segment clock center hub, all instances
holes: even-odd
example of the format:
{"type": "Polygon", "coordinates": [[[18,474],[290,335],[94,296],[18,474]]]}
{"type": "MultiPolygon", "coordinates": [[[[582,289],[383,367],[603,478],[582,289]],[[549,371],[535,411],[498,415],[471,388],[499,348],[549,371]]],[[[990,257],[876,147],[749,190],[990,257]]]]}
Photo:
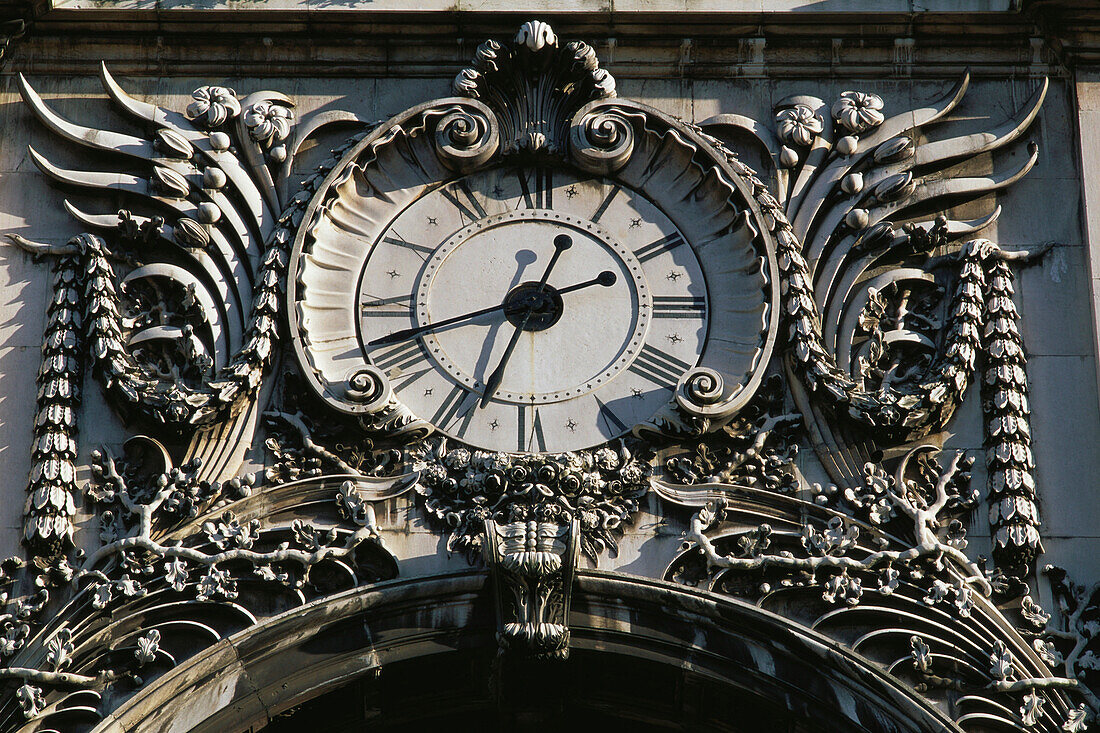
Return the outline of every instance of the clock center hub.
{"type": "Polygon", "coordinates": [[[525,331],[535,332],[548,329],[559,321],[564,311],[563,300],[557,289],[550,285],[532,281],[519,284],[507,294],[504,300],[504,313],[509,322],[515,327],[525,331]]]}

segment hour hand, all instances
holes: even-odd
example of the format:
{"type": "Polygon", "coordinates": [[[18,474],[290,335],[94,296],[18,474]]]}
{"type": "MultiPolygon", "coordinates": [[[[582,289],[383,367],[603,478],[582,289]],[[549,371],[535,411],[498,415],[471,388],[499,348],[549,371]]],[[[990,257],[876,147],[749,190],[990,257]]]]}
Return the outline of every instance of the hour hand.
{"type": "Polygon", "coordinates": [[[397,331],[385,336],[377,338],[367,342],[367,346],[377,346],[395,343],[415,337],[421,333],[446,327],[509,307],[509,303],[502,303],[497,305],[491,306],[435,322],[397,331]]]}

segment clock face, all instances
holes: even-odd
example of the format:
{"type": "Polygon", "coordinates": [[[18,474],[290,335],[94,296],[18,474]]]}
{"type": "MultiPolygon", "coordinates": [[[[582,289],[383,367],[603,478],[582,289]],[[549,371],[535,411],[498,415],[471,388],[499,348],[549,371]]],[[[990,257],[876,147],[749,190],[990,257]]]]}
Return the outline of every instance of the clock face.
{"type": "Polygon", "coordinates": [[[369,361],[387,373],[396,398],[447,435],[482,448],[512,452],[557,452],[591,447],[625,433],[668,403],[681,376],[699,363],[707,338],[709,297],[700,261],[680,230],[649,199],[621,184],[550,168],[503,167],[479,172],[434,188],[412,202],[386,225],[367,255],[357,283],[357,344],[369,361]]]}

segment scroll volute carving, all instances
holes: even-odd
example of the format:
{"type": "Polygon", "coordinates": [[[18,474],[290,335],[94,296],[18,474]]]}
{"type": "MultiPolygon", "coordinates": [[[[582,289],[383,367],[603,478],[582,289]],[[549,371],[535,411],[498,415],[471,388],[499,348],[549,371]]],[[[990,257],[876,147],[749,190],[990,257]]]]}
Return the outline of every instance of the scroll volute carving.
{"type": "Polygon", "coordinates": [[[498,629],[497,638],[501,653],[511,653],[542,659],[564,659],[568,658],[570,635],[567,622],[571,589],[578,554],[579,520],[563,521],[554,511],[554,507],[515,507],[505,524],[489,519],[485,521],[486,534],[485,555],[495,586],[498,629]]]}

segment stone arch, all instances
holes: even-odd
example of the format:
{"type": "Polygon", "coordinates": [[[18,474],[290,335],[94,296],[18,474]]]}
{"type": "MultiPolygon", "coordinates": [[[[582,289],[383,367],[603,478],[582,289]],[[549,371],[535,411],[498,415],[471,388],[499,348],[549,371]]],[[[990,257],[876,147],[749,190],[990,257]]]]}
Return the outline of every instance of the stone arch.
{"type": "MultiPolygon", "coordinates": [[[[258,730],[283,712],[359,680],[385,674],[386,665],[425,661],[456,653],[480,653],[488,661],[496,651],[493,599],[486,572],[472,572],[412,580],[398,580],[348,590],[269,619],[225,639],[184,662],[116,708],[95,731],[139,730],[149,733],[258,730]]],[[[821,635],[746,603],[671,583],[592,571],[577,571],[570,615],[573,661],[543,663],[543,671],[607,655],[669,670],[677,669],[722,691],[788,711],[790,730],[924,732],[958,730],[949,718],[862,658],[821,635]]]]}

